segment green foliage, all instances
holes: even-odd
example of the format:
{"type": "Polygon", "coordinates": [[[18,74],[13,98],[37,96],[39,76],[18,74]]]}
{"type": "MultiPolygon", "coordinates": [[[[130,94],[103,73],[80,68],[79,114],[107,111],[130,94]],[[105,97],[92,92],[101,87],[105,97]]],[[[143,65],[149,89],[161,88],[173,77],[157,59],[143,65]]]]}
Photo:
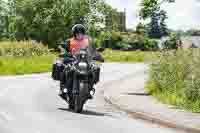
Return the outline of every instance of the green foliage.
{"type": "Polygon", "coordinates": [[[180,36],[179,36],[175,33],[171,33],[169,37],[169,39],[164,42],[163,41],[163,45],[162,43],[164,49],[177,49],[178,48],[177,41],[180,40],[180,36]]]}
{"type": "Polygon", "coordinates": [[[88,33],[93,36],[93,33],[98,30],[102,30],[97,26],[98,23],[102,23],[103,16],[109,12],[113,12],[113,9],[103,0],[61,0],[57,1],[53,0],[16,0],[16,15],[13,19],[11,26],[13,30],[14,36],[18,40],[24,40],[31,39],[39,41],[42,41],[42,43],[47,44],[51,47],[57,47],[57,43],[61,43],[71,36],[71,29],[73,25],[77,23],[81,23],[85,25],[88,29],[88,33]]]}
{"type": "Polygon", "coordinates": [[[123,38],[120,33],[121,32],[101,32],[97,38],[97,41],[96,42],[98,47],[102,47],[111,48],[115,49],[118,42],[121,42],[123,38]]]}
{"type": "Polygon", "coordinates": [[[0,0],[0,41],[5,35],[5,33],[7,29],[6,24],[6,17],[5,17],[7,13],[6,4],[4,0],[0,0]]]}
{"type": "Polygon", "coordinates": [[[158,48],[157,41],[153,39],[151,39],[143,35],[143,33],[141,34],[137,34],[123,35],[122,33],[118,32],[110,32],[112,33],[106,32],[101,32],[99,36],[96,40],[96,46],[98,47],[102,47],[111,48],[117,50],[145,50],[143,51],[157,50],[158,48]]]}
{"type": "MultiPolygon", "coordinates": [[[[15,75],[28,74],[46,72],[50,72],[52,69],[52,64],[54,60],[55,60],[57,56],[54,54],[48,54],[50,55],[40,56],[32,56],[24,57],[4,56],[0,56],[0,75],[15,75]]],[[[143,62],[145,56],[151,56],[151,53],[139,51],[133,51],[129,52],[114,50],[106,49],[102,54],[105,59],[106,62],[143,62]]]]}
{"type": "Polygon", "coordinates": [[[130,46],[132,50],[141,50],[145,51],[156,50],[158,49],[158,45],[156,44],[158,44],[156,40],[148,38],[148,37],[141,35],[133,35],[135,36],[131,36],[129,37],[124,39],[124,42],[128,43],[130,46]]]}
{"type": "Polygon", "coordinates": [[[105,45],[106,41],[106,40],[110,40],[110,36],[111,36],[110,32],[100,32],[100,33],[96,40],[96,47],[106,47],[106,43],[105,45]]]}
{"type": "Polygon", "coordinates": [[[150,19],[150,21],[147,25],[148,34],[150,38],[162,38],[160,37],[168,35],[168,31],[167,26],[165,21],[167,18],[166,12],[165,11],[160,9],[160,4],[158,0],[142,0],[141,4],[140,17],[145,20],[150,19]]]}
{"type": "MultiPolygon", "coordinates": [[[[112,28],[113,26],[117,24],[113,17],[110,17],[118,12],[117,11],[116,9],[113,9],[113,7],[109,5],[104,1],[106,0],[87,0],[92,2],[89,2],[90,4],[91,11],[87,16],[85,19],[87,21],[86,24],[88,28],[89,34],[93,37],[97,35],[97,31],[104,31],[105,29],[105,27],[101,25],[104,23],[106,24],[108,19],[107,18],[105,22],[104,18],[105,16],[110,18],[109,19],[111,20],[111,24],[110,24],[112,28]]],[[[111,28],[108,28],[106,25],[106,31],[112,32],[111,31],[115,29],[111,28]]]]}
{"type": "Polygon", "coordinates": [[[155,12],[156,11],[160,10],[160,7],[163,2],[173,3],[175,1],[173,0],[166,0],[162,1],[158,0],[142,0],[141,5],[140,3],[141,8],[139,14],[141,18],[145,20],[152,16],[155,12]]]}
{"type": "MultiPolygon", "coordinates": [[[[76,5],[65,0],[58,1],[40,0],[23,0],[23,3],[19,0],[17,2],[17,8],[16,25],[15,23],[16,29],[16,37],[18,40],[27,39],[31,38],[38,41],[42,41],[43,43],[48,44],[52,47],[56,47],[55,46],[56,43],[62,40],[66,40],[67,35],[69,36],[70,31],[72,24],[76,21],[78,21],[79,15],[79,14],[76,15],[71,17],[70,15],[73,15],[73,13],[77,13],[77,8],[71,9],[76,5]],[[71,24],[71,26],[69,27],[65,26],[69,24],[71,24]],[[75,12],[70,12],[70,11],[74,11],[75,12]],[[69,31],[68,33],[66,32],[69,31]]],[[[84,14],[86,12],[83,12],[83,16],[84,14]]]]}
{"type": "Polygon", "coordinates": [[[142,19],[146,19],[153,15],[156,10],[158,10],[159,6],[158,4],[158,0],[142,0],[140,7],[141,5],[140,16],[142,19]]]}
{"type": "Polygon", "coordinates": [[[144,24],[140,23],[136,26],[136,33],[138,34],[145,35],[146,31],[146,28],[144,24]]]}
{"type": "Polygon", "coordinates": [[[150,23],[148,25],[148,33],[149,37],[154,38],[160,38],[162,36],[161,33],[161,29],[159,23],[159,17],[157,13],[153,13],[155,14],[152,14],[150,23]]]}
{"type": "Polygon", "coordinates": [[[165,52],[159,55],[159,59],[157,59],[155,63],[150,66],[150,79],[146,87],[149,92],[159,98],[159,100],[163,101],[163,102],[175,105],[181,108],[195,112],[199,112],[200,110],[200,88],[200,72],[198,68],[200,64],[200,57],[199,53],[200,51],[197,49],[189,49],[185,50],[171,51],[165,52]]]}
{"type": "Polygon", "coordinates": [[[47,47],[40,43],[36,43],[29,41],[14,42],[6,41],[5,42],[1,42],[0,45],[0,56],[20,56],[20,57],[24,56],[25,57],[38,55],[36,56],[47,55],[49,54],[49,52],[48,47],[47,47]]]}
{"type": "Polygon", "coordinates": [[[162,36],[167,36],[169,33],[169,31],[167,27],[166,20],[168,18],[166,12],[163,10],[161,10],[159,15],[160,17],[160,31],[162,36]]]}
{"type": "Polygon", "coordinates": [[[127,50],[131,49],[132,48],[130,44],[129,46],[129,43],[120,41],[121,42],[117,42],[113,47],[113,49],[127,50]]]}
{"type": "Polygon", "coordinates": [[[145,54],[149,54],[141,51],[124,51],[116,50],[106,49],[102,54],[105,59],[106,62],[143,62],[144,60],[145,54]]]}
{"type": "Polygon", "coordinates": [[[121,32],[112,32],[111,37],[112,42],[113,44],[119,42],[120,40],[121,42],[123,38],[120,33],[121,32]]]}

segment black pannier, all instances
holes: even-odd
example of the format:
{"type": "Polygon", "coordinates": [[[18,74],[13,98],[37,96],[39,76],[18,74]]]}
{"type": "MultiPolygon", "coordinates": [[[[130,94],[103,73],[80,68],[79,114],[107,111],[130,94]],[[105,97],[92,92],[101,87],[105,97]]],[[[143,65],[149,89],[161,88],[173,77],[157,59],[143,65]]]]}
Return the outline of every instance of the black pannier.
{"type": "Polygon", "coordinates": [[[52,71],[52,78],[55,80],[59,81],[61,76],[60,76],[64,69],[64,67],[61,63],[55,62],[54,64],[53,62],[52,71]]]}
{"type": "Polygon", "coordinates": [[[99,82],[100,78],[100,67],[98,66],[93,69],[94,75],[94,83],[97,84],[99,82]]]}

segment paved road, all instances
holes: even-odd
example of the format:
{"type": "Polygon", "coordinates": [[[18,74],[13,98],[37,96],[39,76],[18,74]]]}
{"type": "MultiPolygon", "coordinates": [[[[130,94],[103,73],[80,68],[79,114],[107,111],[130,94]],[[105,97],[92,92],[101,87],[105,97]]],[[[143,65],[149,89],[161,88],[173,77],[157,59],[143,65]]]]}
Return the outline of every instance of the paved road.
{"type": "Polygon", "coordinates": [[[81,114],[77,114],[72,112],[67,109],[67,105],[57,96],[58,90],[58,82],[53,81],[50,77],[50,74],[43,74],[26,76],[12,77],[0,77],[0,133],[62,133],[66,132],[77,133],[144,133],[148,132],[157,133],[176,133],[178,132],[171,129],[163,128],[153,124],[147,123],[143,121],[130,118],[124,113],[114,109],[108,104],[104,101],[103,94],[104,86],[108,85],[113,83],[113,81],[130,75],[130,72],[136,76],[144,73],[145,66],[141,64],[130,65],[126,64],[109,64],[104,64],[102,67],[102,75],[101,80],[102,82],[98,84],[97,88],[97,92],[94,100],[88,102],[85,107],[85,111],[81,114]]]}

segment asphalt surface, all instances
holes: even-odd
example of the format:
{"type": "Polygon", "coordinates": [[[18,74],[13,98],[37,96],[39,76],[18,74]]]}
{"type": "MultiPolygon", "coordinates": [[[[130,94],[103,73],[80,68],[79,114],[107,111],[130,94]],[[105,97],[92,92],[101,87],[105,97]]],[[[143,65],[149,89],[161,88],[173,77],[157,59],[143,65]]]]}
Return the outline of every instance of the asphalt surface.
{"type": "Polygon", "coordinates": [[[145,65],[141,64],[119,64],[111,63],[109,64],[103,64],[102,69],[101,82],[96,86],[97,92],[93,100],[90,101],[85,105],[84,110],[81,114],[74,113],[67,108],[67,104],[62,100],[58,96],[58,87],[59,83],[52,80],[49,73],[43,74],[12,77],[0,77],[0,133],[64,133],[68,132],[75,133],[144,133],[148,132],[157,133],[178,133],[175,130],[161,127],[158,125],[153,124],[140,120],[131,118],[125,113],[115,109],[109,104],[105,102],[103,96],[104,86],[114,83],[117,79],[119,83],[121,78],[127,78],[132,75],[136,76],[140,76],[144,73],[145,65]]]}

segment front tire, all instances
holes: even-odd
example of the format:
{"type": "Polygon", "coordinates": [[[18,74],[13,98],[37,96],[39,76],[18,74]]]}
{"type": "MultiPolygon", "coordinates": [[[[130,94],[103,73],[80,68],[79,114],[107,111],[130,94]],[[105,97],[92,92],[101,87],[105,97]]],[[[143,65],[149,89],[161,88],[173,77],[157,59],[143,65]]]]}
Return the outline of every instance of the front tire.
{"type": "Polygon", "coordinates": [[[72,104],[70,104],[68,105],[69,109],[74,110],[74,105],[72,104]]]}
{"type": "Polygon", "coordinates": [[[75,102],[74,111],[77,113],[81,113],[83,109],[83,103],[80,97],[79,96],[75,96],[75,100],[74,98],[75,102]]]}

